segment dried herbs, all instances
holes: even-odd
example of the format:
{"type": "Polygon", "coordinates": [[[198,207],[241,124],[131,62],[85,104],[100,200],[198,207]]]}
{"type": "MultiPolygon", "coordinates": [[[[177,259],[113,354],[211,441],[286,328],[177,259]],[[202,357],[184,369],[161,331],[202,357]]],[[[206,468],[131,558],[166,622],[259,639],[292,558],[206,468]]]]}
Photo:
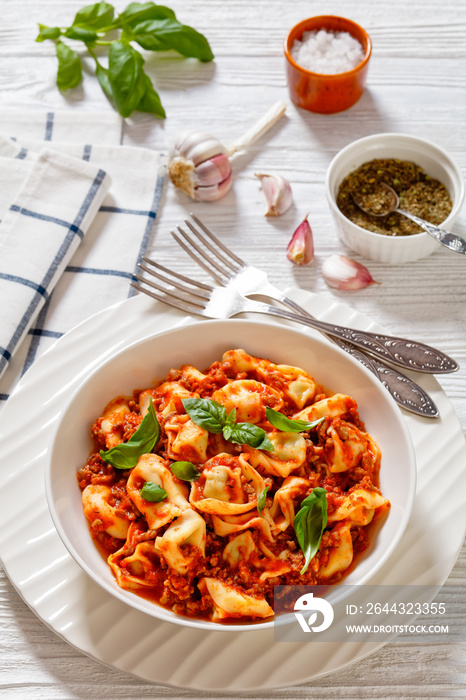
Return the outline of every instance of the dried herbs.
{"type": "Polygon", "coordinates": [[[412,162],[395,159],[375,159],[362,165],[346,177],[340,185],[337,197],[337,205],[344,215],[354,223],[372,232],[394,236],[406,236],[416,234],[422,231],[415,223],[395,212],[381,218],[363,212],[353,200],[352,192],[364,197],[375,212],[378,204],[381,211],[387,206],[386,195],[377,187],[383,182],[397,191],[400,201],[399,207],[434,224],[439,225],[446,219],[452,208],[452,202],[448,191],[442,183],[426,174],[421,167],[412,162]]]}

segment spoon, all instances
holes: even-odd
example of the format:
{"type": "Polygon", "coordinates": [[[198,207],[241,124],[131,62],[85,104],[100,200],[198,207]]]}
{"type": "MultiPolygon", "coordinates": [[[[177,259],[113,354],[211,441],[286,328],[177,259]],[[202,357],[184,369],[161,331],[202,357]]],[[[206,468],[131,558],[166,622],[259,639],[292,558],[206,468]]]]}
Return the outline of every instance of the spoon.
{"type": "Polygon", "coordinates": [[[384,217],[393,212],[396,212],[408,218],[417,224],[442,245],[457,253],[466,254],[466,240],[453,233],[439,227],[404,210],[399,207],[399,198],[396,192],[389,186],[382,182],[378,187],[383,200],[381,204],[379,199],[377,208],[369,206],[365,200],[364,196],[359,193],[351,193],[354,201],[361,210],[369,215],[379,217],[384,217]]]}

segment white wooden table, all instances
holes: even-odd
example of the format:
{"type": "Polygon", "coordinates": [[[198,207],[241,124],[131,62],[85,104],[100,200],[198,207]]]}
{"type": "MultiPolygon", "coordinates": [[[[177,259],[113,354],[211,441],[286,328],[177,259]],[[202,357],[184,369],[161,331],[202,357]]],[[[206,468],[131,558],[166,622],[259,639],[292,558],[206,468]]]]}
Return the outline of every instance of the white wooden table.
{"type": "MultiPolygon", "coordinates": [[[[341,14],[365,26],[373,39],[373,51],[366,92],[353,109],[333,116],[314,115],[289,106],[287,114],[272,131],[235,163],[235,185],[228,196],[216,204],[194,205],[181,193],[167,186],[151,244],[161,263],[175,263],[181,272],[193,273],[190,259],[176,250],[168,231],[192,211],[204,218],[238,253],[265,269],[275,283],[283,287],[293,285],[340,301],[381,322],[389,332],[436,344],[463,364],[459,372],[439,380],[466,430],[466,259],[440,250],[423,261],[397,267],[374,263],[354,256],[340,244],[323,194],[326,167],[336,152],[354,139],[377,132],[399,131],[433,140],[450,151],[466,174],[466,55],[465,50],[466,6],[462,0],[424,0],[350,3],[338,0],[333,3],[267,0],[190,0],[172,0],[170,4],[182,21],[207,34],[215,55],[215,63],[201,65],[171,57],[149,58],[147,64],[168,114],[163,123],[143,114],[126,122],[123,142],[166,151],[175,134],[185,127],[210,131],[226,142],[244,132],[275,100],[288,99],[282,45],[287,29],[310,14],[341,14]],[[331,253],[346,253],[368,265],[375,279],[383,283],[352,294],[327,288],[320,272],[322,260],[331,253]],[[254,172],[280,172],[292,182],[295,206],[276,221],[263,218],[264,204],[254,172]],[[291,234],[308,211],[313,228],[316,256],[310,267],[296,268],[286,261],[285,250],[291,234]]],[[[67,645],[45,626],[23,602],[4,574],[0,571],[0,696],[10,700],[38,698],[199,698],[202,694],[149,684],[102,665],[67,645]]],[[[361,661],[304,685],[267,692],[268,698],[371,699],[464,697],[466,693],[465,648],[458,644],[418,644],[393,642],[361,661]]],[[[92,78],[86,76],[84,89],[63,97],[55,87],[55,60],[51,44],[35,44],[36,23],[67,25],[82,3],[75,0],[0,0],[1,107],[94,110],[111,109],[92,78]]],[[[447,583],[466,586],[466,551],[465,547],[447,583]]],[[[466,236],[466,217],[463,213],[455,231],[466,236]]],[[[116,0],[119,11],[127,3],[116,0]]]]}

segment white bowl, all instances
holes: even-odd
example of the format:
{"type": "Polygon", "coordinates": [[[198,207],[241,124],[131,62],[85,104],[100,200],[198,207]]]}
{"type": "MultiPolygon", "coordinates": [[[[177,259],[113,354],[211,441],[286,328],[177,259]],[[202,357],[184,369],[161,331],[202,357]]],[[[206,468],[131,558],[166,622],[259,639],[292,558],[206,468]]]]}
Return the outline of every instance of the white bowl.
{"type": "Polygon", "coordinates": [[[358,402],[361,418],[365,421],[367,431],[377,440],[382,452],[380,483],[383,495],[392,502],[389,515],[356,567],[344,580],[346,584],[360,584],[369,580],[393,552],[406,527],[414,499],[416,475],[414,451],[403,417],[397,405],[379,381],[360,364],[336,346],[307,332],[273,323],[248,320],[198,322],[145,338],[112,357],[93,372],[70,399],[59,420],[50,446],[46,471],[46,491],[49,508],[58,533],[72,556],[87,574],[108,592],[130,606],[162,620],[197,628],[219,631],[261,629],[272,626],[274,622],[222,625],[207,621],[187,619],[117,586],[109,567],[93,543],[83,511],[76,473],[85,463],[93,448],[89,429],[107,403],[118,394],[131,395],[133,389],[152,386],[155,381],[165,378],[170,369],[189,363],[202,370],[221,357],[225,350],[241,347],[251,354],[304,368],[331,391],[349,394],[358,402]]]}
{"type": "Polygon", "coordinates": [[[376,158],[396,158],[415,162],[419,166],[429,175],[441,181],[449,191],[453,204],[450,214],[441,225],[444,229],[450,230],[462,207],[464,196],[464,181],[458,166],[442,148],[426,140],[408,135],[393,133],[381,133],[362,138],[346,146],[334,157],[328,168],[326,178],[326,196],[341,239],[349,248],[365,257],[384,263],[395,264],[414,261],[427,256],[442,247],[426,232],[403,237],[381,235],[367,230],[355,224],[343,215],[335,202],[339,186],[345,177],[364,163],[376,158]]]}

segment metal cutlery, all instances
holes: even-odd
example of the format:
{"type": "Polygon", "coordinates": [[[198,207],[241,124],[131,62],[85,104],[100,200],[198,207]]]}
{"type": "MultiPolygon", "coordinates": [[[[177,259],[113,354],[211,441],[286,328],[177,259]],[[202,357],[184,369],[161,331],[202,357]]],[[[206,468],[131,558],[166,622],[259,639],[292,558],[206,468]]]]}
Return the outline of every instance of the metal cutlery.
{"type": "MultiPolygon", "coordinates": [[[[283,316],[283,310],[246,299],[233,290],[226,288],[215,288],[174,272],[147,258],[141,265],[141,269],[151,276],[157,278],[158,282],[143,277],[137,276],[138,281],[142,284],[132,283],[135,288],[142,292],[191,314],[193,313],[211,318],[226,318],[244,311],[258,311],[283,316]]],[[[436,408],[427,395],[426,401],[423,396],[423,390],[416,385],[418,392],[414,392],[416,400],[409,402],[405,407],[421,415],[435,416],[436,408]]],[[[286,312],[284,317],[304,323],[310,321],[305,317],[286,312]]],[[[405,388],[403,374],[399,382],[400,389],[405,388]]]]}
{"type": "MultiPolygon", "coordinates": [[[[245,297],[249,294],[258,294],[279,301],[300,314],[311,316],[306,310],[284,294],[282,290],[270,283],[265,272],[248,264],[232,251],[207,228],[195,215],[190,215],[196,226],[190,220],[184,220],[191,232],[191,235],[178,226],[178,232],[172,231],[172,235],[188,254],[197,263],[219,284],[226,287],[235,286],[245,297]]],[[[426,417],[438,417],[438,409],[428,393],[411,378],[362,351],[358,348],[337,337],[326,336],[371,371],[381,382],[400,406],[416,414],[426,417]]]]}

